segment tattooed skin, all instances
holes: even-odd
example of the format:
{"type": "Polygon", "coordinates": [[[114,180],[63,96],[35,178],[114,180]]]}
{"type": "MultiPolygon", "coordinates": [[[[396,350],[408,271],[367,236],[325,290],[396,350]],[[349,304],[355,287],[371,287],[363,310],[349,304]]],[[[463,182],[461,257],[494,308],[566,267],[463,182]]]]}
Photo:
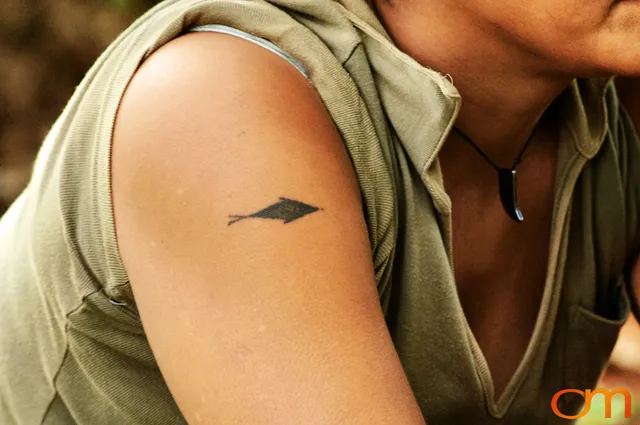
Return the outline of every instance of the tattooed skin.
{"type": "Polygon", "coordinates": [[[249,215],[229,215],[230,220],[228,226],[241,220],[249,218],[258,218],[278,220],[283,220],[284,224],[291,222],[321,209],[301,202],[281,197],[280,196],[280,201],[259,211],[249,215]]]}

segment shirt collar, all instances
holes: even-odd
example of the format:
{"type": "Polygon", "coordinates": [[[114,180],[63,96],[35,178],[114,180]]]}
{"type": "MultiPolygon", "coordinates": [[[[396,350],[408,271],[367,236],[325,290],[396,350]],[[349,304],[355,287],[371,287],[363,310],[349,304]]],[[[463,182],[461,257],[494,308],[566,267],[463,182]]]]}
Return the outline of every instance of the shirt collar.
{"type": "MultiPolygon", "coordinates": [[[[381,101],[389,120],[411,160],[423,176],[432,165],[459,112],[461,100],[460,95],[449,77],[423,66],[397,48],[375,14],[367,0],[338,0],[346,16],[359,31],[369,58],[381,101]]],[[[594,157],[602,144],[607,131],[607,113],[605,97],[611,78],[575,79],[556,101],[562,103],[558,111],[565,116],[562,120],[564,129],[576,150],[589,159],[594,157]]]]}
{"type": "Polygon", "coordinates": [[[593,158],[597,153],[602,145],[608,130],[608,115],[606,99],[607,92],[612,86],[612,78],[575,79],[565,91],[556,99],[559,113],[563,115],[564,129],[569,132],[572,140],[575,145],[576,150],[589,159],[593,158]]]}

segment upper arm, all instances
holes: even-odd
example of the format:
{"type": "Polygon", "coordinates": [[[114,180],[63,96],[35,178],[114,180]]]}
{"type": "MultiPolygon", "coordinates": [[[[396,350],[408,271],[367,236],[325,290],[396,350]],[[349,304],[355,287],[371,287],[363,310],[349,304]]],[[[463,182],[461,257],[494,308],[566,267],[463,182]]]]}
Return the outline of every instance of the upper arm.
{"type": "Polygon", "coordinates": [[[294,67],[268,51],[243,40],[219,34],[193,34],[179,38],[152,55],[135,76],[124,97],[115,128],[112,158],[114,211],[120,252],[128,273],[149,342],[172,395],[190,423],[259,424],[422,424],[423,420],[389,336],[378,301],[368,238],[357,181],[343,144],[314,89],[294,67]],[[317,207],[318,211],[272,210],[266,218],[248,218],[229,226],[230,216],[248,216],[276,203],[283,197],[317,207]],[[285,224],[282,214],[295,219],[285,224]]]}

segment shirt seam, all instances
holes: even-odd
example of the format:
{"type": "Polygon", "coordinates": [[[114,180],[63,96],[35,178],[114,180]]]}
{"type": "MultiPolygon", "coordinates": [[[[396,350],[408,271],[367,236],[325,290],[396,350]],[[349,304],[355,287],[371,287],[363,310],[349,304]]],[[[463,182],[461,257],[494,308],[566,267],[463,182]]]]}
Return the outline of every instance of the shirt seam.
{"type": "Polygon", "coordinates": [[[70,353],[70,347],[68,335],[69,329],[69,316],[79,311],[85,304],[85,300],[99,291],[95,291],[84,296],[79,304],[65,315],[64,335],[65,341],[65,350],[63,355],[52,380],[53,394],[38,424],[43,425],[54,403],[56,398],[59,394],[56,383],[60,375],[62,369],[70,353]]]}
{"type": "Polygon", "coordinates": [[[359,46],[363,45],[363,42],[361,41],[356,43],[355,44],[351,50],[344,61],[341,62],[341,65],[344,67],[352,58],[359,46]]]}

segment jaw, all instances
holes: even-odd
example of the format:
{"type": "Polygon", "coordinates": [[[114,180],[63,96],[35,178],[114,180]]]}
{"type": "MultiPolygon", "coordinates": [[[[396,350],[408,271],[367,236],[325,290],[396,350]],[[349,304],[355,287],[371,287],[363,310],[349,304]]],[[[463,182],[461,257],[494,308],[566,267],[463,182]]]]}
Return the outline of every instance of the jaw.
{"type": "Polygon", "coordinates": [[[602,69],[612,74],[623,75],[640,75],[640,0],[616,0],[605,24],[596,35],[593,47],[594,61],[602,65],[602,69]]]}
{"type": "Polygon", "coordinates": [[[606,77],[614,75],[640,75],[640,0],[617,0],[604,3],[602,11],[591,10],[581,16],[577,15],[563,27],[561,33],[551,34],[542,47],[541,51],[547,66],[569,76],[589,78],[594,77],[606,77]],[[592,18],[592,24],[584,25],[588,17],[592,18]],[[544,52],[551,53],[547,57],[544,52]]]}

